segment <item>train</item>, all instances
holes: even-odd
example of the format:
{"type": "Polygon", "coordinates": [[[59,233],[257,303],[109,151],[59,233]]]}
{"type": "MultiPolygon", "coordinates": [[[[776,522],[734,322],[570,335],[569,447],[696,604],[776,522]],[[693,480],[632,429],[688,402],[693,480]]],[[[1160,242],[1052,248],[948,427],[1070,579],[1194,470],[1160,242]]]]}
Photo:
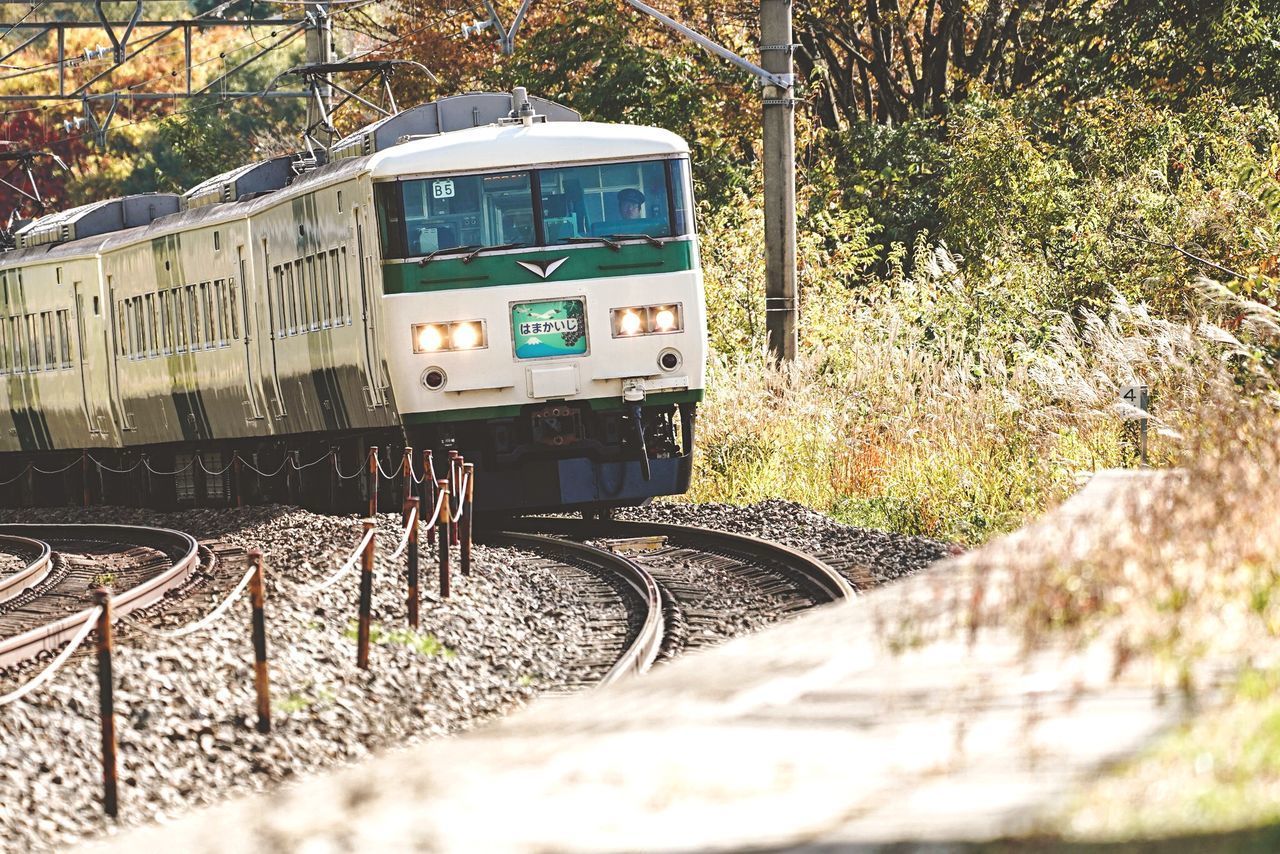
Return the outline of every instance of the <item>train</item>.
{"type": "Polygon", "coordinates": [[[431,450],[437,460],[456,450],[476,465],[476,512],[513,513],[576,511],[594,515],[689,489],[696,417],[705,386],[707,335],[689,147],[679,136],[659,128],[585,121],[574,110],[519,90],[448,96],[381,119],[323,149],[250,163],[202,182],[183,194],[147,193],[102,201],[39,217],[14,230],[12,247],[0,253],[0,492],[0,504],[132,500],[173,507],[291,499],[307,505],[341,505],[349,480],[376,447],[383,465],[396,470],[399,449],[431,450]],[[254,472],[243,485],[229,483],[232,458],[254,472]],[[267,476],[286,468],[285,486],[267,476]]]}

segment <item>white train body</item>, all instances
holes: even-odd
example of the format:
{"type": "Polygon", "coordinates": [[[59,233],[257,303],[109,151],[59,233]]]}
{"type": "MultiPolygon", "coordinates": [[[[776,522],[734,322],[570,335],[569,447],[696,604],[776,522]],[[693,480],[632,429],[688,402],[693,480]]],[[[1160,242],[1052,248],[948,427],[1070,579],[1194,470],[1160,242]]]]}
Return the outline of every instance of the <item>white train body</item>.
{"type": "MultiPolygon", "coordinates": [[[[232,451],[254,461],[322,447],[347,448],[352,461],[372,442],[463,453],[479,467],[477,504],[495,510],[591,508],[630,503],[686,490],[691,466],[693,418],[705,380],[706,322],[686,146],[677,136],[652,128],[527,118],[411,138],[364,155],[340,157],[272,191],[173,212],[174,197],[130,197],[137,225],[79,237],[61,221],[86,223],[86,214],[48,216],[22,233],[26,246],[0,255],[0,477],[29,461],[90,452],[121,465],[143,452],[155,459],[227,459],[232,451]]],[[[474,104],[463,96],[432,105],[444,130],[445,110],[474,104]]],[[[210,187],[232,186],[233,176],[220,176],[210,187]]]]}

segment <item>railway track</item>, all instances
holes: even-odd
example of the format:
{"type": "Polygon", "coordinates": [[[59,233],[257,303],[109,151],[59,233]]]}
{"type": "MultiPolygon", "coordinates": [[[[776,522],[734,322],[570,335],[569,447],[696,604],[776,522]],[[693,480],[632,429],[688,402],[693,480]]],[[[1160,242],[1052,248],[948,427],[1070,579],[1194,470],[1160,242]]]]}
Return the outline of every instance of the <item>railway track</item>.
{"type": "Polygon", "coordinates": [[[644,672],[654,661],[664,637],[663,600],[658,584],[648,572],[624,557],[587,544],[522,532],[505,531],[485,534],[485,545],[514,547],[530,556],[525,559],[557,574],[579,601],[589,602],[609,609],[609,617],[592,622],[590,644],[594,654],[580,662],[563,689],[613,682],[630,674],[644,672]]]}
{"type": "Polygon", "coordinates": [[[4,570],[0,578],[0,605],[19,595],[28,588],[38,585],[47,577],[53,566],[52,551],[48,543],[31,538],[13,535],[0,535],[0,569],[4,570]]]}
{"type": "Polygon", "coordinates": [[[680,525],[631,522],[582,522],[564,519],[526,519],[517,524],[519,530],[485,533],[485,543],[512,545],[532,552],[599,601],[611,595],[624,601],[631,616],[623,622],[612,618],[598,625],[600,638],[583,682],[609,682],[696,647],[715,643],[817,605],[852,598],[854,590],[840,573],[822,561],[792,549],[754,537],[680,525]]]}
{"type": "Polygon", "coordinates": [[[8,583],[9,596],[0,595],[0,670],[52,655],[60,646],[70,640],[91,613],[92,589],[103,584],[114,589],[113,606],[118,617],[155,605],[171,592],[185,585],[198,570],[210,570],[217,557],[186,533],[161,528],[115,525],[0,525],[0,544],[26,541],[28,550],[38,545],[47,567],[33,571],[34,560],[23,573],[23,582],[0,581],[0,590],[8,583]]]}

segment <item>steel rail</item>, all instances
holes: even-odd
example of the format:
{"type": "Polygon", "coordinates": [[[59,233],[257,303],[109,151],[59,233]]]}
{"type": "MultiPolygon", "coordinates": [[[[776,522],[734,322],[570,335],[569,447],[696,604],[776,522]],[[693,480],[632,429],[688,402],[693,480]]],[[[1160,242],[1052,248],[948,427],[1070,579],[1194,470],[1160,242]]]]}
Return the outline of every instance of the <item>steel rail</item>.
{"type": "MultiPolygon", "coordinates": [[[[134,546],[149,545],[163,551],[171,560],[172,566],[149,580],[117,594],[112,599],[114,616],[118,618],[160,601],[168,591],[182,585],[199,565],[199,545],[195,538],[183,532],[153,527],[118,525],[34,524],[0,524],[0,534],[24,534],[51,541],[68,540],[85,540],[134,546]]],[[[6,667],[54,650],[74,637],[94,608],[90,606],[78,612],[19,634],[0,639],[0,667],[6,667]]]]}
{"type": "Polygon", "coordinates": [[[642,674],[651,667],[661,648],[665,633],[662,598],[658,583],[649,572],[630,560],[607,550],[584,544],[541,535],[503,530],[496,532],[485,532],[484,539],[486,543],[506,542],[519,547],[568,556],[568,560],[579,565],[584,564],[610,572],[635,592],[645,608],[645,614],[638,635],[599,682],[603,685],[618,681],[628,676],[642,674]]]}
{"type": "Polygon", "coordinates": [[[669,523],[618,521],[582,521],[570,519],[527,517],[518,523],[522,528],[550,532],[573,537],[636,537],[662,535],[679,540],[717,544],[731,551],[762,557],[769,561],[783,565],[801,577],[831,602],[848,601],[856,597],[855,589],[838,571],[820,559],[778,543],[758,537],[705,528],[669,523]]]}
{"type": "Polygon", "coordinates": [[[3,534],[0,538],[0,550],[21,557],[35,553],[35,557],[21,570],[0,580],[0,603],[9,600],[27,588],[38,584],[47,577],[53,567],[51,546],[47,542],[22,536],[3,534]]]}

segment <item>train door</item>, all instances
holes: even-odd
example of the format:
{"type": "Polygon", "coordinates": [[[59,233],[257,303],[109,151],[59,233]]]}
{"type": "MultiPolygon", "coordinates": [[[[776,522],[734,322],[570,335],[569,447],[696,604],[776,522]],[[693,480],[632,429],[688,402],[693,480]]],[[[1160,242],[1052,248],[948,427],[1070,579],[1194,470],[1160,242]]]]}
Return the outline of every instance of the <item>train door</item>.
{"type": "Polygon", "coordinates": [[[369,410],[386,406],[381,366],[381,352],[378,344],[376,324],[378,302],[372,290],[373,278],[369,271],[370,258],[366,255],[364,218],[359,206],[352,209],[356,225],[357,247],[357,263],[359,275],[364,343],[364,366],[366,378],[366,402],[369,410]]]}
{"type": "Polygon", "coordinates": [[[125,408],[120,386],[119,365],[124,338],[122,331],[123,318],[119,316],[112,278],[109,274],[106,278],[107,286],[108,316],[110,323],[106,337],[108,344],[107,351],[109,368],[108,373],[108,382],[115,411],[119,413],[117,421],[122,431],[127,432],[136,430],[136,425],[132,424],[129,414],[125,408]],[[109,343],[115,338],[114,347],[109,343]]]}
{"type": "Polygon", "coordinates": [[[96,377],[91,375],[91,367],[95,362],[89,358],[90,337],[87,330],[87,306],[82,282],[76,280],[73,284],[79,369],[83,408],[90,436],[100,436],[106,433],[106,424],[108,417],[95,394],[90,394],[90,385],[97,392],[96,377]]]}
{"type": "MultiPolygon", "coordinates": [[[[240,303],[240,330],[243,337],[245,390],[247,398],[243,403],[246,421],[259,421],[265,418],[259,399],[258,387],[254,374],[252,345],[254,340],[250,318],[247,282],[248,266],[245,257],[245,246],[237,245],[237,255],[239,284],[232,283],[233,296],[238,287],[240,303]]],[[[236,323],[235,311],[233,307],[231,321],[236,323]]]]}
{"type": "Polygon", "coordinates": [[[263,291],[268,311],[268,316],[271,363],[271,383],[263,388],[269,388],[274,398],[275,410],[274,417],[281,420],[287,416],[282,390],[280,385],[277,349],[278,332],[284,328],[284,322],[277,322],[277,317],[282,315],[284,305],[276,305],[275,297],[277,293],[273,279],[267,238],[263,238],[262,244],[264,267],[264,286],[263,291]]]}

